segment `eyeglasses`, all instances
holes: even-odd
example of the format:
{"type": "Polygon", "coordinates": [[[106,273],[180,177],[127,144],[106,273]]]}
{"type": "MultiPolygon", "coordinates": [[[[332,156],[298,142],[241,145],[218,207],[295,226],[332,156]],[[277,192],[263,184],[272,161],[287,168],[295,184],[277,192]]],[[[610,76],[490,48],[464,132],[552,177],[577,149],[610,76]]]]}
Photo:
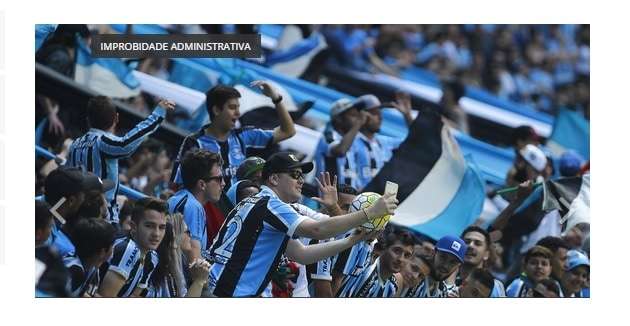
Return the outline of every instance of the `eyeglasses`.
{"type": "Polygon", "coordinates": [[[207,182],[214,181],[212,180],[219,182],[221,182],[223,178],[223,175],[218,175],[220,176],[212,176],[205,178],[205,181],[207,182]]]}
{"type": "Polygon", "coordinates": [[[296,180],[300,179],[304,180],[304,175],[301,170],[294,170],[286,173],[292,178],[296,180]]]}

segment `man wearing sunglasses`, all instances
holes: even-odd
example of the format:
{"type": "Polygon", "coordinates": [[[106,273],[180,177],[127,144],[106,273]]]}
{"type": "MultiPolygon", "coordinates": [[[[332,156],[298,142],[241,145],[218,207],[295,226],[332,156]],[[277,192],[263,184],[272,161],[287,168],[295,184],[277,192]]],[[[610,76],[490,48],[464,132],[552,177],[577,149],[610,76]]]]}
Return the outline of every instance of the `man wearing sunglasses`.
{"type": "Polygon", "coordinates": [[[283,253],[290,259],[302,264],[310,264],[343,251],[370,234],[358,233],[345,239],[306,246],[296,239],[300,237],[323,240],[343,233],[362,224],[371,219],[393,213],[398,203],[394,196],[386,194],[371,207],[361,211],[320,220],[315,220],[299,214],[289,205],[299,201],[304,183],[303,174],[312,171],[313,163],[301,163],[293,154],[282,152],[271,156],[263,168],[261,192],[243,200],[231,211],[213,244],[211,254],[215,262],[210,272],[209,289],[214,296],[223,297],[259,297],[269,283],[272,271],[276,268],[283,253]]]}
{"type": "Polygon", "coordinates": [[[171,197],[168,201],[169,213],[181,213],[184,217],[185,222],[189,229],[191,238],[191,250],[186,252],[189,254],[187,258],[190,263],[201,257],[201,252],[207,249],[208,241],[206,226],[206,215],[203,205],[209,202],[215,203],[219,200],[225,184],[221,170],[221,157],[216,153],[212,153],[206,150],[195,149],[186,153],[182,161],[181,171],[184,187],[171,197]]]}

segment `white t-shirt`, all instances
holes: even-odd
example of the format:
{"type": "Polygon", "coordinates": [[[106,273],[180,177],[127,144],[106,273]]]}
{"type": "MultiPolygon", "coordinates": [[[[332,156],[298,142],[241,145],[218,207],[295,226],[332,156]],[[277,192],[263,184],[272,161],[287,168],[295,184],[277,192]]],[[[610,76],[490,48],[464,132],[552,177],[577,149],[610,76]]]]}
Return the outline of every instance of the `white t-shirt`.
{"type": "MultiPolygon", "coordinates": [[[[293,291],[293,297],[310,297],[308,289],[307,271],[305,265],[300,264],[296,262],[299,268],[299,275],[293,291]]],[[[311,218],[315,220],[320,220],[325,219],[330,217],[326,214],[320,213],[304,205],[298,203],[290,205],[295,209],[298,214],[311,218]]],[[[299,240],[306,246],[309,245],[310,239],[301,237],[299,240]]]]}

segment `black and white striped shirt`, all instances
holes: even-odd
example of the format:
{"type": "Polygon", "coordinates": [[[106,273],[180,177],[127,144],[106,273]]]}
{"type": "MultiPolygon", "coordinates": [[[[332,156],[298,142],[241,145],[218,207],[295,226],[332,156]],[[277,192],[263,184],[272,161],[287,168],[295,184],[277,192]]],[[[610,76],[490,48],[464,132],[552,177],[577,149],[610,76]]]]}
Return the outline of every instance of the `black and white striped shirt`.
{"type": "Polygon", "coordinates": [[[125,283],[117,295],[119,297],[130,297],[136,288],[147,289],[149,280],[159,261],[157,252],[151,250],[143,255],[140,249],[132,239],[128,237],[117,239],[114,244],[113,255],[109,262],[108,271],[114,272],[120,275],[125,279],[125,283]]]}
{"type": "Polygon", "coordinates": [[[116,196],[118,192],[119,185],[118,170],[118,160],[129,156],[134,153],[143,141],[156,130],[164,119],[166,112],[164,108],[158,106],[145,120],[141,122],[128,132],[124,136],[120,137],[103,130],[92,128],[87,133],[73,141],[69,149],[68,159],[66,163],[67,166],[79,167],[86,171],[92,172],[102,179],[111,179],[116,186],[105,194],[108,202],[109,220],[118,224],[118,219],[119,209],[116,203],[116,196]]]}

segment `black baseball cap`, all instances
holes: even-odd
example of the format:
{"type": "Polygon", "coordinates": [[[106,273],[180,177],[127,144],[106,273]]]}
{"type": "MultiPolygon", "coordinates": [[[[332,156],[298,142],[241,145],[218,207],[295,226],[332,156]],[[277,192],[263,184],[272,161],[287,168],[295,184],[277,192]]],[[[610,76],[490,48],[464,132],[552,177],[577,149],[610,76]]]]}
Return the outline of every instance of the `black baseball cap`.
{"type": "Polygon", "coordinates": [[[49,204],[54,205],[57,201],[63,197],[75,195],[81,192],[93,190],[98,190],[104,192],[113,189],[114,185],[112,181],[108,180],[103,181],[93,173],[88,172],[84,172],[80,169],[75,167],[64,167],[62,166],[50,172],[46,178],[44,186],[46,199],[49,204]]]}
{"type": "Polygon", "coordinates": [[[93,173],[91,172],[84,172],[84,179],[82,183],[82,188],[86,191],[97,190],[104,193],[114,188],[115,184],[111,180],[107,179],[102,179],[93,173]]]}
{"type": "Polygon", "coordinates": [[[307,162],[301,163],[295,155],[289,152],[279,152],[270,156],[266,162],[264,166],[262,175],[264,180],[270,175],[274,173],[285,173],[290,171],[296,168],[300,168],[303,173],[309,173],[313,168],[313,162],[307,162]]]}

